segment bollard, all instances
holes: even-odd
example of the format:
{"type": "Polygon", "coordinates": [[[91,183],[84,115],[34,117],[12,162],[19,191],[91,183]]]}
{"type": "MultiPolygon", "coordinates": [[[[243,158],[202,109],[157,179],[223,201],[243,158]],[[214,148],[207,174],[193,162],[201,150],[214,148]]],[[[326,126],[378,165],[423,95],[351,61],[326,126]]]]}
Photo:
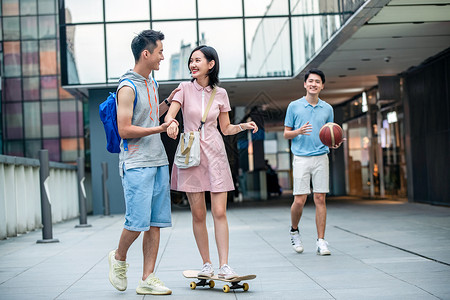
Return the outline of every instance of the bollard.
{"type": "Polygon", "coordinates": [[[107,187],[108,171],[108,166],[107,162],[103,162],[101,163],[102,169],[102,179],[103,193],[104,213],[105,216],[110,216],[109,199],[107,187]]]}
{"type": "Polygon", "coordinates": [[[79,204],[80,220],[80,224],[75,226],[75,228],[79,228],[90,227],[93,225],[87,224],[87,217],[86,198],[86,194],[84,184],[85,177],[85,173],[84,158],[82,157],[78,157],[77,160],[77,170],[78,186],[79,204]]]}
{"type": "Polygon", "coordinates": [[[49,165],[48,150],[39,150],[40,172],[40,183],[41,205],[41,215],[43,227],[42,229],[43,239],[36,242],[39,243],[48,243],[59,242],[59,239],[53,239],[52,228],[52,224],[51,205],[50,196],[48,188],[49,172],[49,165]]]}

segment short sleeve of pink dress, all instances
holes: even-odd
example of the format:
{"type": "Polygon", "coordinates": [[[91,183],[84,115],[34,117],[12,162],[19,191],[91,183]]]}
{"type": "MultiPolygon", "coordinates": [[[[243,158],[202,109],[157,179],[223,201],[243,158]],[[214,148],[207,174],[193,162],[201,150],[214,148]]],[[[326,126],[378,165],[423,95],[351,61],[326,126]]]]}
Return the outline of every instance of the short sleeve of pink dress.
{"type": "MultiPolygon", "coordinates": [[[[201,153],[200,158],[200,165],[186,169],[180,169],[173,165],[171,180],[171,189],[186,192],[202,192],[206,191],[217,192],[224,192],[234,190],[234,185],[223,139],[217,127],[217,122],[220,112],[227,112],[231,110],[228,96],[225,89],[217,87],[217,92],[203,128],[204,133],[200,135],[202,138],[200,144],[201,153]]],[[[197,130],[200,124],[204,109],[205,110],[213,89],[209,87],[204,88],[195,81],[193,82],[183,82],[178,86],[182,89],[174,95],[173,101],[180,102],[182,111],[184,126],[184,132],[197,130]]]]}

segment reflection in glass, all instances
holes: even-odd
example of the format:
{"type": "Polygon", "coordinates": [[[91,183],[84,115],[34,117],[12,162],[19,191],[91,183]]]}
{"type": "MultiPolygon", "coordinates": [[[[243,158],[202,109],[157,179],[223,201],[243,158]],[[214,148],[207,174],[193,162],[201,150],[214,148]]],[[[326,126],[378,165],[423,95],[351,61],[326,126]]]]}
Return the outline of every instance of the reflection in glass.
{"type": "Polygon", "coordinates": [[[59,98],[58,97],[57,90],[57,77],[55,76],[43,76],[40,78],[41,84],[41,96],[42,100],[45,100],[50,99],[50,100],[59,98]]]}
{"type": "Polygon", "coordinates": [[[39,150],[41,150],[42,149],[41,144],[41,140],[26,140],[25,143],[25,157],[36,158],[38,158],[39,154],[39,150]]]}
{"type": "MultiPolygon", "coordinates": [[[[38,7],[38,13],[41,14],[55,14],[56,12],[56,1],[54,0],[39,0],[38,7]]],[[[86,9],[86,11],[88,10],[90,9],[86,9]]]]}
{"type": "Polygon", "coordinates": [[[288,18],[264,18],[262,19],[250,19],[246,20],[246,24],[247,74],[248,77],[284,76],[291,76],[291,70],[290,48],[289,31],[289,25],[288,18]]]}
{"type": "Polygon", "coordinates": [[[23,80],[23,96],[24,100],[39,100],[39,77],[24,77],[23,80]]]}
{"type": "Polygon", "coordinates": [[[241,0],[229,0],[225,1],[221,0],[198,0],[198,14],[199,18],[220,17],[227,17],[242,16],[242,4],[241,0]]]}
{"type": "Polygon", "coordinates": [[[5,103],[5,108],[6,124],[5,122],[6,130],[6,139],[23,139],[23,131],[22,122],[23,118],[22,111],[22,105],[21,101],[16,103],[5,103]]]}
{"type": "Polygon", "coordinates": [[[20,11],[21,15],[36,15],[37,13],[37,9],[36,0],[21,0],[20,3],[20,11]]]}
{"type": "Polygon", "coordinates": [[[69,24],[74,23],[97,22],[103,22],[103,0],[65,0],[66,18],[66,23],[69,24]],[[90,9],[85,9],[88,7],[90,9]]]}
{"type": "Polygon", "coordinates": [[[338,0],[323,0],[319,1],[315,0],[291,0],[291,11],[293,15],[302,14],[315,14],[322,13],[339,12],[339,7],[338,0]]]}
{"type": "Polygon", "coordinates": [[[190,53],[196,46],[196,25],[195,21],[182,21],[178,22],[153,22],[153,29],[162,31],[166,37],[163,43],[164,50],[163,54],[165,59],[161,63],[159,71],[155,72],[155,78],[158,80],[175,80],[190,79],[190,74],[187,65],[190,53]],[[179,29],[183,27],[183,31],[179,29]]]}
{"type": "Polygon", "coordinates": [[[3,16],[7,16],[18,15],[19,13],[19,0],[4,0],[0,3],[2,3],[2,10],[3,16]]]}
{"type": "Polygon", "coordinates": [[[177,19],[196,18],[196,5],[195,0],[152,0],[151,4],[152,16],[152,20],[171,19],[177,19]]]}
{"type": "Polygon", "coordinates": [[[242,20],[223,20],[201,21],[199,23],[199,30],[201,39],[203,39],[207,45],[214,47],[218,53],[220,62],[220,72],[219,76],[221,79],[228,78],[235,78],[240,75],[239,72],[244,63],[243,36],[243,29],[242,20]]]}
{"type": "Polygon", "coordinates": [[[40,49],[40,74],[43,75],[56,75],[57,73],[57,65],[56,44],[56,40],[41,40],[39,41],[40,49]]]}
{"type": "Polygon", "coordinates": [[[324,16],[298,17],[292,17],[292,49],[294,61],[294,70],[299,71],[300,69],[332,35],[340,26],[339,15],[326,15],[324,16]]]}
{"type": "Polygon", "coordinates": [[[59,138],[59,126],[58,105],[58,101],[47,101],[42,103],[42,116],[43,138],[59,138]]]}
{"type": "Polygon", "coordinates": [[[34,15],[30,17],[21,17],[21,38],[24,39],[37,39],[38,35],[38,31],[37,33],[38,28],[37,23],[37,19],[34,15]]]}
{"type": "Polygon", "coordinates": [[[51,15],[49,16],[39,16],[39,38],[55,38],[56,36],[56,17],[55,15],[51,15]]]}
{"type": "MultiPolygon", "coordinates": [[[[150,20],[149,11],[149,0],[133,0],[132,2],[126,3],[122,0],[105,0],[105,16],[106,22],[113,21],[124,21],[145,20],[150,20]]],[[[168,9],[172,11],[172,8],[168,9]]]]}
{"type": "Polygon", "coordinates": [[[76,104],[75,100],[66,100],[64,101],[60,101],[60,113],[61,129],[60,127],[61,133],[61,137],[77,137],[77,119],[76,104]]]}
{"type": "Polygon", "coordinates": [[[7,41],[8,40],[19,40],[20,38],[20,33],[19,28],[20,30],[19,21],[19,17],[4,17],[3,20],[3,40],[7,41]]]}
{"type": "Polygon", "coordinates": [[[72,27],[73,31],[73,35],[67,35],[67,46],[68,52],[73,50],[73,63],[68,62],[69,84],[80,84],[106,82],[105,77],[105,61],[104,38],[103,25],[78,25],[72,27]],[[73,81],[78,79],[78,82],[73,81]],[[71,77],[70,74],[74,74],[71,77]]]}
{"type": "Polygon", "coordinates": [[[6,143],[5,141],[6,147],[6,152],[8,155],[15,156],[24,156],[23,143],[23,141],[7,141],[6,143]]]}
{"type": "Polygon", "coordinates": [[[244,0],[245,6],[244,5],[245,10],[245,16],[256,16],[279,15],[288,15],[288,0],[244,0]]]}
{"type": "Polygon", "coordinates": [[[39,75],[39,63],[38,42],[36,41],[25,41],[23,42],[22,43],[22,71],[24,76],[30,76],[39,75]]]}
{"type": "Polygon", "coordinates": [[[43,148],[48,150],[49,156],[49,160],[52,161],[60,161],[60,144],[58,139],[47,139],[43,140],[43,148]]]}
{"type": "Polygon", "coordinates": [[[78,156],[78,139],[74,138],[70,138],[72,139],[61,139],[61,161],[65,162],[68,161],[76,161],[76,160],[78,156]]]}
{"type": "Polygon", "coordinates": [[[118,82],[119,79],[127,70],[132,69],[135,63],[133,54],[131,50],[131,43],[134,37],[143,30],[151,28],[149,22],[144,23],[131,23],[109,24],[106,25],[106,35],[107,39],[106,43],[107,47],[108,73],[108,82],[118,82]]]}
{"type": "Polygon", "coordinates": [[[4,81],[4,97],[3,101],[20,101],[22,100],[21,83],[22,82],[21,78],[6,78],[4,81]]]}
{"type": "Polygon", "coordinates": [[[40,102],[36,101],[32,102],[24,102],[23,106],[24,114],[24,120],[25,138],[41,138],[41,123],[40,102]]]}

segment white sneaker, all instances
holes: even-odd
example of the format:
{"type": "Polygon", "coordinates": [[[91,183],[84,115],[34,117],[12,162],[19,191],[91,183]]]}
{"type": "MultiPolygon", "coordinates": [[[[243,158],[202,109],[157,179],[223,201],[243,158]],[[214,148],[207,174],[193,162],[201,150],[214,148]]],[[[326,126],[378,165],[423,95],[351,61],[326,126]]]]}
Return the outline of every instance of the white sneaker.
{"type": "Polygon", "coordinates": [[[218,274],[219,278],[223,278],[229,280],[227,279],[231,279],[239,277],[237,273],[229,266],[226,264],[225,264],[220,267],[219,272],[218,274]]]}
{"type": "Polygon", "coordinates": [[[121,291],[125,291],[127,287],[127,277],[126,275],[127,269],[129,265],[124,261],[119,261],[115,259],[115,254],[116,250],[112,250],[109,254],[108,256],[109,266],[109,280],[112,285],[118,290],[121,291]]]}
{"type": "Polygon", "coordinates": [[[331,255],[331,253],[329,249],[328,248],[328,242],[323,239],[318,239],[316,243],[317,247],[317,254],[320,255],[331,255]]]}
{"type": "Polygon", "coordinates": [[[144,281],[140,280],[138,287],[136,289],[137,294],[146,295],[146,294],[159,295],[169,295],[173,292],[170,289],[165,286],[163,282],[152,273],[147,277],[148,278],[144,281]]]}
{"type": "Polygon", "coordinates": [[[212,277],[214,275],[214,271],[211,263],[207,262],[203,265],[203,266],[201,270],[198,274],[198,276],[208,277],[212,277]]]}
{"type": "Polygon", "coordinates": [[[290,231],[290,237],[293,249],[298,253],[302,253],[304,250],[299,232],[298,230],[294,231],[290,231]]]}

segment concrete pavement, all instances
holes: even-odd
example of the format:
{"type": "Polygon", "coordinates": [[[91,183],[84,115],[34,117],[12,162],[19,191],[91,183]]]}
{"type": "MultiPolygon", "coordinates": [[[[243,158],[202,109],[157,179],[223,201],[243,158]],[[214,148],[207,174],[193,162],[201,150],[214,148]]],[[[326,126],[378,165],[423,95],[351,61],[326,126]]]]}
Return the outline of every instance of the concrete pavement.
{"type": "MultiPolygon", "coordinates": [[[[315,255],[315,211],[312,202],[306,205],[300,226],[305,252],[299,255],[293,251],[289,239],[290,199],[281,198],[267,201],[229,205],[228,214],[230,233],[230,255],[229,264],[240,274],[256,274],[257,278],[248,282],[250,286],[249,291],[236,290],[226,294],[222,292],[223,282],[216,282],[216,288],[189,289],[190,280],[183,277],[181,272],[186,269],[200,268],[202,263],[196,247],[191,228],[191,216],[188,207],[173,206],[173,227],[162,230],[156,273],[174,293],[166,299],[450,299],[450,208],[394,201],[329,199],[326,237],[332,252],[331,256],[323,257],[315,255]]],[[[117,246],[123,222],[123,215],[88,217],[89,228],[74,228],[78,223],[78,219],[54,225],[53,236],[61,241],[51,244],[35,244],[43,236],[41,231],[34,231],[21,236],[0,241],[0,299],[150,299],[156,296],[141,296],[136,294],[135,289],[142,273],[141,238],[136,241],[129,251],[128,289],[124,292],[117,291],[109,284],[107,253],[117,246]]],[[[218,266],[218,259],[214,239],[212,217],[208,211],[211,257],[216,271],[218,266]]]]}

